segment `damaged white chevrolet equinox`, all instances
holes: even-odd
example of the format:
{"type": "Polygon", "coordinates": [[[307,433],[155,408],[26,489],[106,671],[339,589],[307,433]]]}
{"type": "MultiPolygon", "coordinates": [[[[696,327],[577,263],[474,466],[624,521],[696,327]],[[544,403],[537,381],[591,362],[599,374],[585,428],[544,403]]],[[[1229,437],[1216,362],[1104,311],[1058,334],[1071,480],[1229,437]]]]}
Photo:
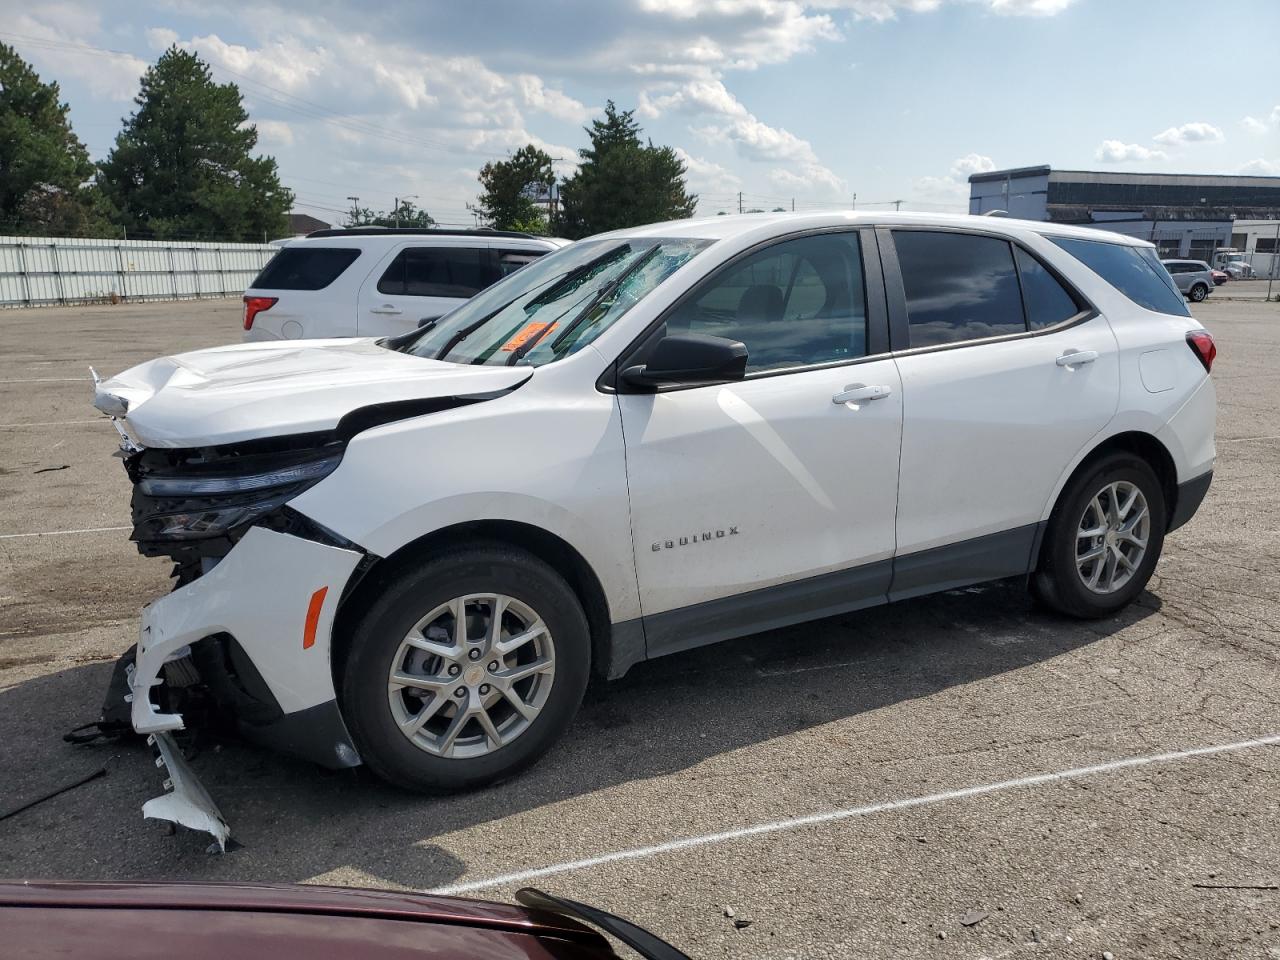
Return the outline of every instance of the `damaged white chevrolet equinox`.
{"type": "Polygon", "coordinates": [[[1209,486],[1214,459],[1213,340],[1190,314],[1151,245],[1114,234],[1052,224],[973,217],[829,214],[724,217],[657,224],[592,238],[546,255],[422,330],[399,338],[239,344],[151,361],[98,385],[96,406],[118,419],[133,487],[133,537],[143,554],[175,560],[176,590],[145,608],[130,678],[132,727],[141,734],[180,730],[196,690],[231,709],[248,735],[331,767],[367,764],[385,780],[419,790],[470,788],[509,776],[545,752],[568,728],[592,674],[615,679],[639,661],[762,630],[996,578],[1025,577],[1042,603],[1072,617],[1106,617],[1132,601],[1148,582],[1166,534],[1194,514],[1209,486]]]}

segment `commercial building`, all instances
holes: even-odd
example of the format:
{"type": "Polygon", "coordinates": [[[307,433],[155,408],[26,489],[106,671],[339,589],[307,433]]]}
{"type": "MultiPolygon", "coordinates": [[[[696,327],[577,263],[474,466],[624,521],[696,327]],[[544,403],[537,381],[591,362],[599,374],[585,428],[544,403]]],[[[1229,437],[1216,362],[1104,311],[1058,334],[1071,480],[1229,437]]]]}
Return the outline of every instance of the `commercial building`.
{"type": "Polygon", "coordinates": [[[1162,257],[1210,260],[1215,249],[1231,247],[1251,253],[1275,253],[1274,232],[1280,217],[1280,177],[1165,174],[1057,170],[1045,165],[980,173],[970,176],[970,213],[979,214],[1001,209],[1013,217],[1096,226],[1155,242],[1162,257]]]}

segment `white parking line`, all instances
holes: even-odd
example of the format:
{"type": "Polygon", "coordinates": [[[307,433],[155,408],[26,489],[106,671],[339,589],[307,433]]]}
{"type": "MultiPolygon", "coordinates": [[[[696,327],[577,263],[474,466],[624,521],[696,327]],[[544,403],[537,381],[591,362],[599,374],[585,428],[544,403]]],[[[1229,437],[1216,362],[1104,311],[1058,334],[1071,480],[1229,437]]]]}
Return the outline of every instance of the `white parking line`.
{"type": "Polygon", "coordinates": [[[11,429],[31,427],[73,425],[95,423],[111,423],[110,419],[106,417],[97,417],[99,418],[54,421],[11,423],[0,423],[0,429],[11,429]]]}
{"type": "Polygon", "coordinates": [[[1219,438],[1219,442],[1227,443],[1259,441],[1273,440],[1280,439],[1280,435],[1267,435],[1262,436],[1235,438],[1219,438]]]}
{"type": "Polygon", "coordinates": [[[24,533],[0,534],[0,539],[35,538],[39,537],[106,532],[131,530],[132,526],[108,526],[110,527],[88,528],[24,533]]]}
{"type": "Polygon", "coordinates": [[[0,384],[21,383],[60,382],[91,382],[91,378],[87,377],[77,377],[73,378],[36,378],[14,379],[0,379],[0,384]]]}
{"type": "Polygon", "coordinates": [[[440,895],[458,895],[486,888],[523,883],[545,877],[618,862],[643,859],[683,850],[853,818],[917,807],[1159,763],[1227,753],[1280,744],[1280,734],[1245,741],[1122,759],[1105,763],[1036,775],[923,796],[821,813],[605,854],[599,856],[435,888],[427,892],[440,895]]]}

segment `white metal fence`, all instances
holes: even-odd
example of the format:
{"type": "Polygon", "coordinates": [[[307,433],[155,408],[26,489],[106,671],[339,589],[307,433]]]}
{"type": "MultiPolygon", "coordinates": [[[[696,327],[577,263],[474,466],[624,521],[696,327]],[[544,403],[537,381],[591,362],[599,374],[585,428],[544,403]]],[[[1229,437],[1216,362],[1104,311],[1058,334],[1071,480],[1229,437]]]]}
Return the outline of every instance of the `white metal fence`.
{"type": "Polygon", "coordinates": [[[279,248],[266,244],[148,241],[0,236],[0,308],[94,302],[182,299],[223,296],[242,292],[279,248]]]}

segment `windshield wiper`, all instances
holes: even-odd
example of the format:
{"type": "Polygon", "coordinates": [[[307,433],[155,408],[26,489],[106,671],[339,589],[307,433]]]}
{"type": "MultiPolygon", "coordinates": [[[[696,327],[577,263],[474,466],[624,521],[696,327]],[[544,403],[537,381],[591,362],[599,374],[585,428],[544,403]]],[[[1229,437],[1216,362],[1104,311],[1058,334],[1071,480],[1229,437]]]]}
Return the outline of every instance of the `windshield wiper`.
{"type": "MultiPolygon", "coordinates": [[[[585,307],[566,328],[551,344],[553,354],[568,338],[572,336],[597,307],[618,291],[623,284],[647,264],[659,250],[660,244],[655,243],[645,253],[613,280],[603,286],[585,307]]],[[[538,337],[522,347],[518,357],[514,356],[508,360],[507,365],[513,365],[547,335],[552,330],[550,326],[539,333],[538,337]]]]}

